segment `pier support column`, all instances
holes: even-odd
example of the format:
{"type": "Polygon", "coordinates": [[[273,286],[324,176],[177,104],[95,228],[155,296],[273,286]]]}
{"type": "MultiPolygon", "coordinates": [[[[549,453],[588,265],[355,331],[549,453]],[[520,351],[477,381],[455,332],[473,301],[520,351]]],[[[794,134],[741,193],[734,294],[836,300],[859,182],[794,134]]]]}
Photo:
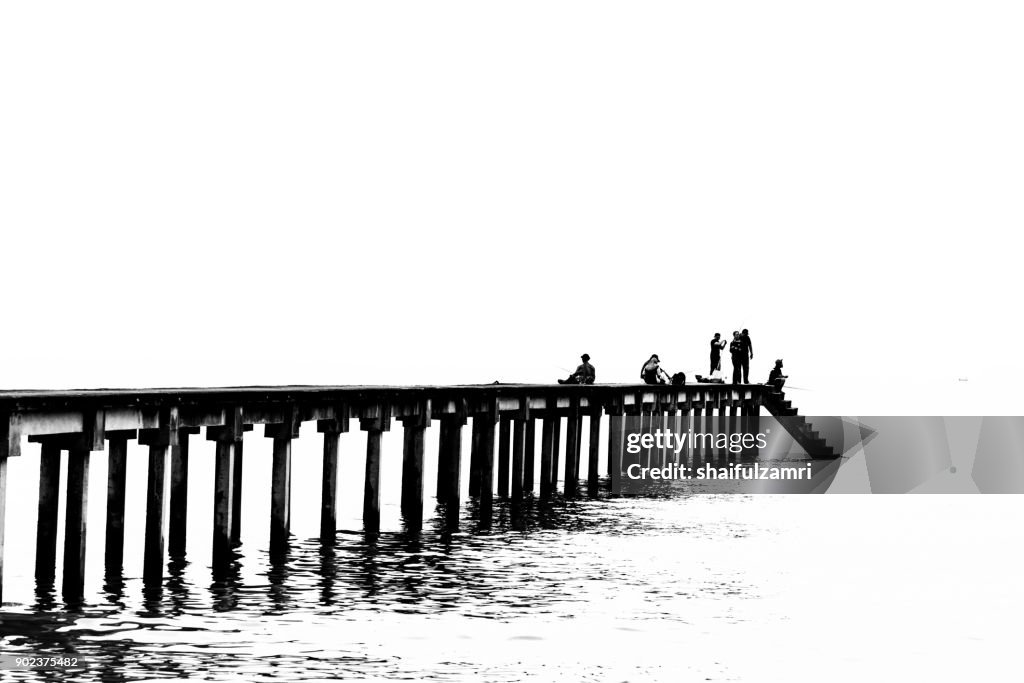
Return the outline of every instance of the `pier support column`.
{"type": "Polygon", "coordinates": [[[447,497],[448,473],[449,465],[447,461],[450,451],[448,444],[451,436],[450,422],[445,415],[438,418],[440,423],[439,428],[437,463],[435,494],[435,499],[438,504],[444,504],[447,497]]]}
{"type": "Polygon", "coordinates": [[[379,406],[374,416],[360,418],[360,428],[367,433],[367,444],[364,486],[363,514],[364,530],[370,533],[376,533],[380,526],[380,467],[382,434],[390,430],[391,422],[391,411],[390,406],[379,406]]]}
{"type": "Polygon", "coordinates": [[[727,430],[731,440],[733,434],[741,433],[741,430],[738,425],[737,414],[737,409],[735,401],[730,398],[728,402],[726,418],[725,417],[727,430]]]}
{"type": "Polygon", "coordinates": [[[461,504],[461,474],[462,428],[466,421],[465,413],[451,416],[446,414],[441,420],[441,434],[439,449],[443,454],[439,461],[439,501],[446,506],[446,522],[449,528],[457,528],[460,520],[461,504]]]}
{"type": "Polygon", "coordinates": [[[472,425],[471,453],[469,481],[469,497],[477,497],[480,495],[481,482],[481,463],[482,459],[481,452],[483,442],[483,438],[484,420],[478,415],[474,415],[472,425]]]}
{"type": "Polygon", "coordinates": [[[234,444],[232,468],[232,499],[231,522],[230,541],[233,548],[241,544],[241,518],[243,486],[244,452],[244,433],[234,444]]]}
{"type": "Polygon", "coordinates": [[[513,506],[517,506],[521,503],[523,496],[524,463],[527,445],[527,426],[530,421],[529,412],[529,397],[524,397],[521,401],[521,407],[519,413],[515,416],[512,452],[511,481],[511,493],[513,506]]]}
{"type": "Polygon", "coordinates": [[[550,498],[554,489],[552,458],[554,435],[554,423],[561,419],[556,415],[549,414],[544,416],[542,426],[540,471],[539,492],[541,500],[550,498]]]}
{"type": "Polygon", "coordinates": [[[499,498],[505,499],[509,497],[510,462],[511,444],[512,418],[510,414],[500,415],[499,422],[498,470],[497,487],[497,491],[499,498]]]}
{"type": "Polygon", "coordinates": [[[401,515],[410,529],[417,529],[422,525],[423,509],[423,476],[425,431],[431,421],[430,406],[428,402],[425,406],[421,406],[419,414],[401,418],[404,428],[403,461],[401,499],[401,515]]]}
{"type": "Polygon", "coordinates": [[[551,467],[550,476],[552,493],[557,492],[557,486],[559,470],[561,445],[561,430],[562,420],[561,415],[555,414],[552,418],[552,436],[551,467]]]}
{"type": "Polygon", "coordinates": [[[289,546],[291,499],[291,470],[292,440],[298,437],[301,424],[297,411],[291,409],[289,419],[282,423],[265,425],[264,436],[273,440],[272,474],[271,479],[270,548],[271,554],[279,554],[289,546]]]}
{"type": "Polygon", "coordinates": [[[337,527],[337,502],[338,464],[340,435],[349,431],[349,418],[345,409],[339,407],[336,418],[319,420],[317,426],[318,432],[323,433],[323,458],[320,533],[321,540],[326,542],[334,539],[337,527]]]}
{"type": "Polygon", "coordinates": [[[6,498],[7,497],[8,457],[7,453],[0,453],[0,603],[2,603],[3,595],[3,589],[5,538],[6,498]]]}
{"type": "Polygon", "coordinates": [[[664,433],[668,424],[667,414],[660,405],[656,407],[655,422],[655,426],[656,434],[661,435],[661,445],[656,447],[656,459],[657,467],[661,468],[666,465],[668,451],[666,442],[664,438],[664,433]]]}
{"type": "Polygon", "coordinates": [[[567,426],[564,471],[564,496],[571,497],[576,496],[578,483],[577,474],[577,453],[579,452],[581,419],[578,402],[574,399],[570,406],[570,411],[567,421],[567,426]]]}
{"type": "MultiPolygon", "coordinates": [[[[642,403],[640,407],[639,422],[639,430],[641,434],[648,434],[653,433],[654,425],[653,405],[642,403]]],[[[654,467],[653,456],[653,439],[647,442],[651,446],[642,446],[639,463],[643,467],[654,467]]]]}
{"type": "Polygon", "coordinates": [[[574,460],[574,467],[573,478],[577,485],[581,477],[582,447],[583,419],[583,415],[577,415],[575,428],[576,434],[575,447],[573,456],[574,460]]]}
{"type": "Polygon", "coordinates": [[[536,446],[536,420],[531,417],[526,419],[525,444],[524,460],[523,483],[524,493],[528,494],[532,494],[534,490],[536,446]]]}
{"type": "Polygon", "coordinates": [[[590,414],[589,421],[590,425],[589,442],[588,485],[588,495],[592,496],[596,496],[598,492],[599,472],[598,473],[601,426],[601,411],[590,414]]]}
{"type": "Polygon", "coordinates": [[[491,399],[485,412],[475,417],[474,421],[479,418],[481,422],[480,463],[480,485],[479,502],[480,522],[481,526],[488,527],[491,523],[493,508],[493,479],[495,428],[499,415],[497,400],[491,399]]]}
{"type": "Polygon", "coordinates": [[[621,487],[622,457],[624,446],[624,421],[622,415],[618,411],[609,414],[608,462],[608,474],[610,481],[610,488],[613,493],[618,493],[621,487]]]}
{"type": "Polygon", "coordinates": [[[173,428],[147,429],[139,432],[139,443],[149,448],[147,483],[143,570],[143,579],[145,584],[159,583],[163,578],[164,555],[169,517],[170,488],[171,480],[171,448],[177,446],[178,431],[176,423],[173,428]]]}
{"type": "Polygon", "coordinates": [[[187,512],[188,490],[189,448],[190,435],[199,433],[199,427],[186,427],[179,429],[177,445],[172,445],[171,452],[170,515],[168,534],[168,552],[171,557],[181,557],[185,555],[187,542],[187,512]]]}
{"type": "Polygon", "coordinates": [[[759,407],[754,399],[745,399],[743,403],[744,421],[743,430],[745,434],[751,434],[754,438],[754,445],[744,449],[743,454],[744,458],[748,459],[752,459],[757,457],[759,450],[756,445],[756,437],[759,427],[758,425],[759,407]]]}
{"type": "Polygon", "coordinates": [[[66,496],[65,537],[63,563],[63,581],[62,592],[65,599],[69,601],[76,601],[83,596],[85,568],[88,499],[88,478],[91,450],[87,447],[79,445],[69,448],[68,458],[68,476],[66,496]]]}
{"type": "MultiPolygon", "coordinates": [[[[691,420],[692,430],[695,437],[703,431],[702,402],[695,402],[692,407],[691,420]]],[[[702,451],[701,447],[703,440],[699,438],[695,438],[691,444],[691,450],[693,458],[693,467],[696,468],[701,465],[702,451]]]]}
{"type": "Polygon", "coordinates": [[[244,431],[242,408],[231,408],[226,411],[224,426],[211,426],[207,428],[207,439],[216,442],[213,520],[213,566],[216,573],[228,566],[231,557],[234,503],[234,464],[235,446],[242,438],[244,431]]]}
{"type": "MultiPolygon", "coordinates": [[[[55,576],[56,566],[61,450],[60,445],[50,440],[41,442],[36,548],[35,573],[37,582],[41,584],[51,584],[55,576]]],[[[123,503],[123,481],[120,488],[123,503]]],[[[117,563],[120,565],[120,555],[117,563]]]]}
{"type": "Polygon", "coordinates": [[[107,434],[108,444],[108,460],[105,534],[105,568],[107,572],[120,573],[123,567],[124,527],[126,484],[126,462],[128,441],[137,437],[137,432],[133,430],[124,432],[112,432],[107,434]]]}
{"type": "Polygon", "coordinates": [[[231,440],[216,440],[215,467],[213,539],[213,549],[214,565],[226,560],[232,544],[233,487],[234,483],[233,471],[235,442],[231,440]]]}

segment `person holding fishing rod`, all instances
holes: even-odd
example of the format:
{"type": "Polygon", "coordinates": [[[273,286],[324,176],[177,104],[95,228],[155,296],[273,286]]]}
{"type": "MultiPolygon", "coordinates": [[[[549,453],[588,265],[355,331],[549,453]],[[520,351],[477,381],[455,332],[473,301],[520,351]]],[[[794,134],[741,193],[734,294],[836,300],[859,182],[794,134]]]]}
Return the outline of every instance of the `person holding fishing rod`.
{"type": "Polygon", "coordinates": [[[594,367],[590,362],[590,355],[585,353],[581,355],[582,362],[576,369],[567,379],[559,379],[558,384],[578,384],[589,385],[594,383],[596,379],[596,372],[594,367]]]}
{"type": "Polygon", "coordinates": [[[715,333],[713,338],[710,343],[710,366],[709,377],[713,377],[715,372],[721,370],[721,351],[727,344],[726,340],[721,340],[721,333],[715,333]]]}

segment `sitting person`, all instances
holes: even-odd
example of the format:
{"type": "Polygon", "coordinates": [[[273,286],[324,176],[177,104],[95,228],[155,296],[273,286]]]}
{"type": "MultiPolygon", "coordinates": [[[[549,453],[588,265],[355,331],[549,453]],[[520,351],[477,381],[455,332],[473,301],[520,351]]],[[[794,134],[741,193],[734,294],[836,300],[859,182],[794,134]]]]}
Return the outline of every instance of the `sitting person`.
{"type": "Polygon", "coordinates": [[[776,359],[775,366],[771,371],[768,380],[766,384],[773,386],[774,390],[778,392],[781,392],[788,375],[782,375],[783,359],[776,359]]]}
{"type": "Polygon", "coordinates": [[[648,384],[665,384],[671,381],[671,379],[666,371],[660,367],[660,360],[657,354],[653,354],[643,366],[641,372],[641,379],[648,384]]]}
{"type": "Polygon", "coordinates": [[[583,363],[578,366],[573,374],[566,379],[559,379],[558,384],[578,384],[589,385],[594,383],[596,378],[596,372],[594,366],[589,363],[590,358],[589,354],[584,353],[581,357],[583,363]]]}

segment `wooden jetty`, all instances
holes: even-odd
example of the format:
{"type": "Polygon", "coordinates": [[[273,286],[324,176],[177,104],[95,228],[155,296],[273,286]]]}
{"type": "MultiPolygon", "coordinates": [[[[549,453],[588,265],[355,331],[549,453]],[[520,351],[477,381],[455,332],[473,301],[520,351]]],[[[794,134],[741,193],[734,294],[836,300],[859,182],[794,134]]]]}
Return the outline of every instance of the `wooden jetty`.
{"type": "MultiPolygon", "coordinates": [[[[57,556],[59,479],[63,452],[68,453],[62,591],[66,599],[82,594],[86,552],[89,466],[93,452],[105,451],[108,459],[105,549],[106,566],[120,570],[123,559],[127,444],[130,439],[149,447],[145,518],[144,581],[161,581],[168,556],[184,553],[190,436],[202,433],[215,444],[215,479],[212,546],[214,569],[226,562],[239,539],[244,435],[258,425],[273,442],[270,539],[272,553],[287,546],[291,511],[291,446],[303,422],[315,422],[323,440],[323,481],[321,493],[321,535],[332,539],[336,528],[338,462],[341,438],[355,422],[367,435],[363,505],[364,528],[372,534],[380,525],[381,436],[398,420],[404,432],[401,492],[401,512],[407,525],[420,525],[424,499],[424,432],[436,422],[440,428],[436,496],[450,525],[459,524],[463,426],[472,423],[468,494],[476,499],[479,524],[491,524],[494,496],[510,498],[513,506],[535,491],[542,498],[555,496],[561,460],[565,496],[579,496],[581,475],[585,474],[586,493],[596,495],[601,477],[598,471],[602,416],[633,416],[641,426],[671,426],[684,418],[695,422],[715,414],[737,427],[740,420],[755,420],[762,406],[776,416],[787,416],[790,433],[813,457],[837,457],[782,396],[767,386],[706,384],[667,386],[605,385],[565,385],[381,386],[307,386],[123,390],[0,391],[0,592],[2,587],[4,517],[8,458],[19,456],[24,440],[40,444],[40,473],[35,558],[37,580],[54,579],[57,556]],[[589,447],[584,474],[581,447],[585,417],[588,421],[589,447]],[[535,450],[538,419],[542,420],[539,457],[535,450]],[[564,454],[560,449],[563,420],[566,434],[564,454]]],[[[617,477],[623,451],[623,421],[613,419],[608,430],[608,477],[617,477]]]]}

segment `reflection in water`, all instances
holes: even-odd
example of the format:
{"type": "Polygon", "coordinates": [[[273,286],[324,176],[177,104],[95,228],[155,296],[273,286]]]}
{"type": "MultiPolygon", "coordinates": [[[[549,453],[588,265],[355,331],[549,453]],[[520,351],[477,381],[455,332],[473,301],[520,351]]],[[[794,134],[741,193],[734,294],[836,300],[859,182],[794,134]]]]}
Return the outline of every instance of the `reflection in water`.
{"type": "MultiPolygon", "coordinates": [[[[38,584],[35,604],[23,612],[7,611],[0,622],[0,644],[6,652],[61,654],[78,657],[90,665],[78,674],[82,680],[128,680],[143,677],[231,677],[338,675],[404,678],[418,673],[414,665],[388,652],[398,633],[416,623],[417,635],[405,635],[407,645],[432,636],[444,639],[476,619],[507,623],[513,618],[573,620],[580,614],[614,610],[603,602],[615,590],[632,593],[641,617],[685,623],[684,614],[666,613],[661,600],[667,593],[650,564],[651,538],[668,538],[699,534],[737,534],[730,528],[708,530],[681,522],[677,512],[683,500],[670,498],[527,501],[513,513],[506,501],[495,501],[493,526],[485,532],[476,527],[472,502],[463,507],[461,523],[454,530],[443,505],[424,521],[423,528],[371,534],[345,530],[328,539],[294,539],[280,552],[252,551],[240,546],[230,561],[214,573],[179,556],[171,558],[163,583],[147,586],[112,569],[104,575],[103,598],[98,604],[65,605],[56,600],[52,582],[38,584]]],[[[734,595],[744,590],[729,576],[710,577],[696,572],[675,581],[668,594],[734,595]]],[[[432,665],[445,670],[445,677],[475,677],[476,668],[440,659],[432,665]]],[[[674,576],[674,556],[661,570],[674,576]]],[[[510,680],[522,677],[522,670],[504,672],[510,680]]]]}

